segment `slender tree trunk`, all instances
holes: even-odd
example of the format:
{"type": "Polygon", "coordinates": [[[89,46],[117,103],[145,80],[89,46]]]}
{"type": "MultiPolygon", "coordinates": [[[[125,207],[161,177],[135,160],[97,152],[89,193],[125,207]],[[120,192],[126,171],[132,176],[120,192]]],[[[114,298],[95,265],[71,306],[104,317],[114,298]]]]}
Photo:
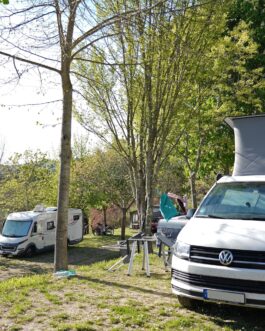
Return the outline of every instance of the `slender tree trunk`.
{"type": "Polygon", "coordinates": [[[105,207],[103,207],[103,233],[106,233],[107,219],[107,208],[105,207]]]}
{"type": "Polygon", "coordinates": [[[146,211],[146,215],[145,232],[147,235],[151,235],[151,223],[153,212],[152,208],[153,202],[153,160],[151,151],[150,150],[147,152],[146,167],[146,204],[147,206],[146,211]]]}
{"type": "Polygon", "coordinates": [[[61,135],[61,148],[59,185],[58,196],[57,228],[56,231],[55,259],[54,266],[55,271],[64,270],[68,270],[67,241],[68,213],[69,194],[70,176],[71,154],[71,131],[72,109],[72,86],[69,73],[70,65],[70,61],[64,65],[66,65],[68,70],[62,70],[63,106],[62,130],[61,135]]]}
{"type": "Polygon", "coordinates": [[[122,211],[122,215],[121,230],[121,240],[125,240],[125,234],[126,224],[126,220],[127,208],[124,208],[123,206],[122,211]]]}
{"type": "Polygon", "coordinates": [[[191,194],[192,208],[197,208],[197,200],[196,183],[196,175],[194,172],[190,174],[190,179],[189,177],[190,184],[191,194]]]}
{"type": "Polygon", "coordinates": [[[73,96],[73,89],[70,76],[72,57],[72,52],[74,28],[76,12],[78,5],[78,1],[69,1],[69,15],[67,24],[67,28],[64,32],[63,26],[62,13],[60,7],[59,0],[55,0],[55,5],[60,42],[61,50],[61,79],[63,95],[63,110],[62,121],[61,142],[60,171],[58,193],[58,206],[57,217],[56,240],[54,261],[54,267],[55,271],[68,269],[68,257],[67,253],[68,217],[69,196],[70,182],[71,152],[71,130],[72,118],[73,96]]]}
{"type": "Polygon", "coordinates": [[[135,174],[136,178],[136,184],[137,182],[135,189],[135,198],[137,209],[138,215],[138,219],[140,223],[140,227],[141,231],[144,231],[146,215],[146,211],[145,194],[145,190],[144,179],[143,174],[141,170],[140,171],[139,169],[137,174],[135,174]]]}

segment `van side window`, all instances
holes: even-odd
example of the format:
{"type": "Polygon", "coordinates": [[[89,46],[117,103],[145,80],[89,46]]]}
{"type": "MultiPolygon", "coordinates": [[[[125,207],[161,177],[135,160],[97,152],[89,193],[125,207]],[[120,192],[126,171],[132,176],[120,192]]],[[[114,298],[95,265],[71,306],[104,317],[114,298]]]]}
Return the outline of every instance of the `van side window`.
{"type": "Polygon", "coordinates": [[[73,218],[74,222],[75,221],[79,220],[80,216],[81,215],[74,215],[73,218]]]}
{"type": "Polygon", "coordinates": [[[37,233],[37,223],[35,222],[32,229],[32,233],[37,233]]]}
{"type": "Polygon", "coordinates": [[[51,230],[55,228],[54,221],[50,221],[52,222],[47,222],[47,230],[51,230]]]}

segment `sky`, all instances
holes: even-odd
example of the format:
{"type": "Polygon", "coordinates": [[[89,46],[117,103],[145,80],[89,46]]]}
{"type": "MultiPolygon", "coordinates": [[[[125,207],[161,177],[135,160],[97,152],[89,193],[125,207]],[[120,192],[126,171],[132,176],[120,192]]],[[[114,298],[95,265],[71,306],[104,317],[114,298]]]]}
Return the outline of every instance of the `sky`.
{"type": "MultiPolygon", "coordinates": [[[[46,153],[51,157],[58,156],[60,147],[61,125],[61,119],[62,109],[61,102],[47,103],[53,100],[57,100],[61,98],[61,87],[58,85],[51,86],[50,88],[41,91],[37,82],[34,78],[28,76],[15,87],[12,84],[7,87],[0,85],[0,148],[4,143],[4,162],[8,161],[9,157],[16,153],[21,153],[29,149],[34,151],[39,150],[46,153]],[[41,105],[35,105],[35,104],[44,103],[41,105]]],[[[86,135],[85,130],[73,119],[72,130],[74,136],[86,135]]]]}
{"type": "MultiPolygon", "coordinates": [[[[15,62],[10,58],[0,55],[0,155],[4,143],[4,162],[15,153],[21,153],[29,149],[33,151],[39,150],[46,153],[49,153],[51,157],[59,155],[61,130],[62,102],[51,103],[52,100],[62,100],[60,76],[56,73],[52,71],[35,67],[17,60],[15,62]],[[43,104],[38,106],[35,104],[43,104]]],[[[58,66],[56,60],[60,55],[60,50],[57,49],[58,45],[53,46],[52,44],[47,48],[39,48],[39,40],[43,35],[42,27],[37,24],[35,34],[31,37],[34,30],[32,26],[28,30],[24,27],[10,34],[8,29],[1,29],[1,50],[18,56],[54,67],[58,66]],[[26,52],[21,51],[26,48],[26,52]],[[39,56],[34,55],[35,52],[39,56]]],[[[72,126],[72,137],[88,135],[86,131],[73,119],[72,126]]],[[[24,14],[20,17],[12,16],[11,23],[19,25],[20,19],[24,20],[24,14]]],[[[0,24],[11,24],[6,12],[6,19],[0,24]]],[[[94,146],[94,142],[95,138],[91,138],[90,145],[94,146]]],[[[15,1],[15,5],[20,5],[15,1]]]]}

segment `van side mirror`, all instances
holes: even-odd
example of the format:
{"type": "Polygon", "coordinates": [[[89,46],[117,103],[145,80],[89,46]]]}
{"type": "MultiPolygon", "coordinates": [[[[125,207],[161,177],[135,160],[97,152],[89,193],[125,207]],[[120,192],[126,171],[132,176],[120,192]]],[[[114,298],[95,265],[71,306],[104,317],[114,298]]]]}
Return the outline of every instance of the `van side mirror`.
{"type": "Polygon", "coordinates": [[[193,218],[192,217],[194,214],[196,210],[196,208],[190,208],[192,209],[188,209],[186,216],[187,219],[193,218]]]}
{"type": "Polygon", "coordinates": [[[219,172],[216,176],[216,181],[217,181],[224,176],[220,173],[219,172]]]}

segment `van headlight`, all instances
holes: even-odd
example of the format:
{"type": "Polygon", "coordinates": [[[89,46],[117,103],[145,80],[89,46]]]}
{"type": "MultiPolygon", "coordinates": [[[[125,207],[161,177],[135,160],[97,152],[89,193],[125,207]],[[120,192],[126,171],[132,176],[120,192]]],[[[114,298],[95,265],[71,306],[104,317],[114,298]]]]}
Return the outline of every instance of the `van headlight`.
{"type": "Polygon", "coordinates": [[[178,258],[185,259],[189,259],[190,253],[190,245],[183,242],[177,242],[174,246],[173,252],[178,258]]]}

